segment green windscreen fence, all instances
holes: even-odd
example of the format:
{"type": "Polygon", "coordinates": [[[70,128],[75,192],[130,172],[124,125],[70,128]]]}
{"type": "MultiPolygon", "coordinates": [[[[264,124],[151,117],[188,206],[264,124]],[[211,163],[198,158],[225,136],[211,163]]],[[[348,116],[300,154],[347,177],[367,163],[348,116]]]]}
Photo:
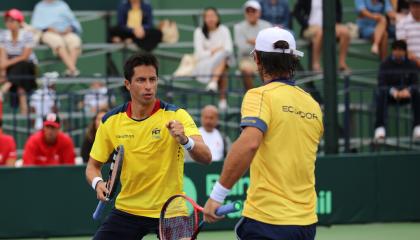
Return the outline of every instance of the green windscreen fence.
{"type": "MultiPolygon", "coordinates": [[[[420,192],[418,186],[420,182],[420,154],[389,154],[385,155],[370,155],[319,157],[316,168],[318,203],[317,209],[320,225],[326,225],[344,223],[420,221],[420,192]]],[[[8,168],[0,168],[0,184],[1,188],[0,201],[1,210],[0,215],[0,238],[90,235],[94,233],[100,223],[92,221],[92,215],[97,203],[95,193],[85,181],[84,166],[72,167],[8,168]]],[[[207,199],[214,183],[218,179],[222,166],[222,162],[216,162],[207,167],[193,163],[185,163],[185,169],[184,188],[186,193],[203,205],[207,199]]],[[[246,190],[250,184],[248,174],[235,185],[227,199],[229,201],[245,199],[246,190]]],[[[207,224],[205,229],[233,229],[241,213],[229,214],[226,219],[216,224],[207,224]]]]}

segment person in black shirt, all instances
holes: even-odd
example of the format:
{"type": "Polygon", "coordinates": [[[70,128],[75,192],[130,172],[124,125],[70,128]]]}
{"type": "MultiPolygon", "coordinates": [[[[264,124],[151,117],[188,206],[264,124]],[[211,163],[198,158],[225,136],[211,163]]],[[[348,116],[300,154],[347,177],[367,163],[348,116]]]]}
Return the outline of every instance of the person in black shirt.
{"type": "Polygon", "coordinates": [[[413,125],[413,137],[416,141],[420,139],[420,97],[418,85],[418,70],[415,63],[407,58],[407,45],[405,41],[401,40],[398,40],[392,43],[392,54],[381,63],[378,76],[378,89],[376,101],[376,118],[374,139],[378,141],[385,138],[386,134],[385,128],[387,116],[387,108],[388,104],[406,104],[411,102],[414,120],[413,125]]]}

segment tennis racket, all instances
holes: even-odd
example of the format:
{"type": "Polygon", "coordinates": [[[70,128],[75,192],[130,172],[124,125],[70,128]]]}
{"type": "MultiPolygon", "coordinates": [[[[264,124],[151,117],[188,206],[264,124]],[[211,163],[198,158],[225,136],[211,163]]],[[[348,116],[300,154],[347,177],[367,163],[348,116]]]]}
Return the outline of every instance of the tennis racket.
{"type": "Polygon", "coordinates": [[[109,171],[109,175],[108,179],[106,183],[106,187],[108,190],[108,194],[106,195],[107,201],[99,201],[99,202],[94,213],[93,214],[93,219],[98,221],[101,217],[101,215],[106,204],[108,202],[114,198],[116,193],[117,188],[119,184],[121,171],[123,163],[124,153],[124,149],[123,145],[120,145],[114,153],[113,152],[111,165],[109,171]]]}
{"type": "MultiPolygon", "coordinates": [[[[187,196],[183,195],[174,195],[167,200],[163,206],[161,211],[159,223],[159,235],[161,240],[195,240],[204,223],[202,217],[203,207],[199,206],[196,202],[187,196]]],[[[221,216],[233,212],[239,211],[241,208],[241,202],[235,202],[219,207],[216,212],[216,215],[221,216]]]]}

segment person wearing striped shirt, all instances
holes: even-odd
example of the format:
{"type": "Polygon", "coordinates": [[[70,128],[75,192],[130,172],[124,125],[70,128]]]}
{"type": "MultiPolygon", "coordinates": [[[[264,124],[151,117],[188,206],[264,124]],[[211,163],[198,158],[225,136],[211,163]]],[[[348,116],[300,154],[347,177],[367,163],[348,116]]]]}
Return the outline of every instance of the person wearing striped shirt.
{"type": "Polygon", "coordinates": [[[411,13],[409,14],[398,22],[396,32],[396,36],[398,40],[404,40],[407,42],[408,52],[408,56],[410,60],[415,61],[418,67],[420,67],[420,0],[410,0],[409,8],[411,13]]]}
{"type": "Polygon", "coordinates": [[[34,44],[32,32],[23,29],[24,17],[21,11],[14,9],[9,9],[4,15],[4,19],[7,30],[0,32],[0,75],[2,75],[1,81],[8,80],[2,85],[1,90],[4,93],[10,91],[12,94],[10,100],[12,107],[16,107],[19,105],[20,112],[25,115],[28,111],[27,94],[31,92],[36,88],[35,75],[35,65],[37,61],[36,57],[33,51],[34,44]]]}

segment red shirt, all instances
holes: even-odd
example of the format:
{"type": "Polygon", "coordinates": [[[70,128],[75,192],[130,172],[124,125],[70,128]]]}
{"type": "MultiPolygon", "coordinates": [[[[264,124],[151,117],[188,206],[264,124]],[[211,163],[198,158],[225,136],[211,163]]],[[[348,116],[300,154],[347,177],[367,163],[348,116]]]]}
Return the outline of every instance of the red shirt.
{"type": "Polygon", "coordinates": [[[0,133],[0,165],[5,165],[7,160],[10,159],[16,160],[16,144],[12,136],[5,134],[0,133]]]}
{"type": "Polygon", "coordinates": [[[44,134],[43,130],[42,130],[34,134],[29,137],[25,145],[23,156],[23,165],[39,165],[43,166],[48,165],[55,165],[68,164],[73,165],[75,164],[75,160],[74,145],[72,139],[67,135],[61,132],[58,133],[56,141],[54,145],[47,145],[44,140],[44,134]]]}

